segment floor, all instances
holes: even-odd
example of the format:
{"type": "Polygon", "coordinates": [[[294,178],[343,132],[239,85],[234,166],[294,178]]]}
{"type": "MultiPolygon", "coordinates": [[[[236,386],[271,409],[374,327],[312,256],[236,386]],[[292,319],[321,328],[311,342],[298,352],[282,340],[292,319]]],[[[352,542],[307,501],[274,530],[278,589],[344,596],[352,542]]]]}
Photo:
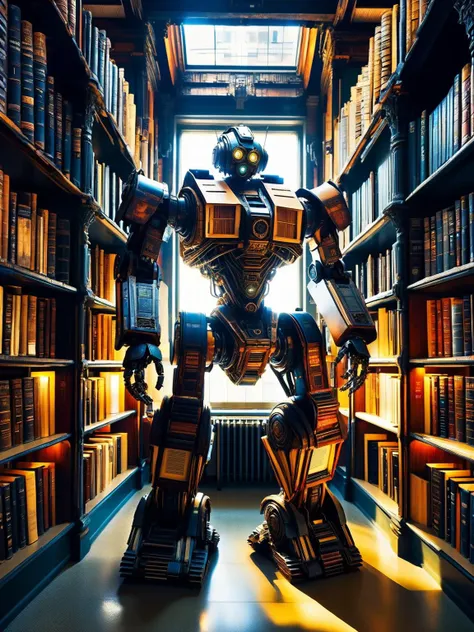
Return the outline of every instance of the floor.
{"type": "Polygon", "coordinates": [[[364,558],[364,567],[356,573],[293,587],[276,573],[271,562],[256,556],[246,544],[246,537],[259,520],[259,501],[269,490],[236,490],[211,491],[213,506],[212,522],[222,536],[218,555],[214,558],[207,584],[200,592],[176,587],[123,584],[118,575],[119,561],[125,546],[134,509],[141,494],[137,493],[122,509],[95,542],[89,554],[83,561],[68,568],[56,579],[15,619],[5,632],[140,632],[144,631],[191,632],[263,632],[280,630],[290,632],[311,630],[325,632],[395,632],[474,631],[474,626],[446,596],[435,581],[424,571],[396,557],[382,533],[372,526],[356,508],[347,505],[347,513],[352,532],[364,558]]]}

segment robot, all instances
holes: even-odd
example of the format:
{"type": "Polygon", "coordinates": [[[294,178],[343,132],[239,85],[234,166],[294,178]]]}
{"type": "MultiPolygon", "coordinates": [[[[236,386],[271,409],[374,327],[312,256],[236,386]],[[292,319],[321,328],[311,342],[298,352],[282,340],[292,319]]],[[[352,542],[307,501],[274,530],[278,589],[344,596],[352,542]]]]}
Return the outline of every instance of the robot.
{"type": "Polygon", "coordinates": [[[282,574],[291,582],[342,573],[361,566],[361,557],[348,528],[342,506],[326,485],[332,479],[347,430],[328,380],[322,335],[311,315],[302,311],[275,314],[263,304],[267,287],[278,267],[294,263],[300,256],[306,238],[312,257],[308,289],[339,348],[337,362],[346,356],[351,360],[343,388],[354,391],[364,383],[370,359],[366,344],[376,339],[376,331],[362,296],[343,267],[337,233],[350,225],[350,214],[341,191],[333,182],[292,192],[279,176],[262,175],[269,157],[247,126],[237,125],[221,133],[213,152],[213,165],[224,177],[217,181],[207,170],[189,170],[178,196],[171,195],[166,184],[149,180],[139,172],[133,173],[125,186],[116,218],[131,226],[126,252],[116,266],[117,319],[116,348],[128,345],[124,361],[124,380],[129,392],[148,407],[152,405],[145,381],[145,367],[154,362],[158,375],[156,389],[163,385],[158,307],[159,275],[157,260],[170,226],[179,234],[181,256],[186,264],[196,267],[209,279],[218,304],[209,318],[197,313],[180,313],[174,330],[172,396],[164,397],[150,427],[152,491],[139,502],[120,570],[123,577],[201,585],[206,575],[210,556],[220,539],[210,523],[211,501],[197,489],[210,454],[213,433],[210,410],[203,402],[205,374],[217,363],[234,384],[255,385],[268,365],[277,377],[288,399],[271,410],[263,443],[281,491],[262,500],[263,521],[247,539],[252,548],[273,558],[282,574]]]}

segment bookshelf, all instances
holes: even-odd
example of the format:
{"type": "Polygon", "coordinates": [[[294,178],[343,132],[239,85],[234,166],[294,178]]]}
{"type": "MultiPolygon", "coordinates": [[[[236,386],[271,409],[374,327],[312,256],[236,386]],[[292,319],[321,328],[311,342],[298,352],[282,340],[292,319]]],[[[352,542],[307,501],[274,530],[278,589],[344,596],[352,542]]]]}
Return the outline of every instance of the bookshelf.
{"type": "Polygon", "coordinates": [[[440,485],[440,497],[450,491],[454,502],[459,502],[458,482],[451,486],[449,471],[444,478],[428,476],[427,463],[438,463],[441,472],[451,469],[473,473],[474,447],[470,434],[470,386],[474,381],[474,359],[470,330],[473,316],[469,302],[474,284],[474,249],[470,252],[469,195],[473,190],[472,165],[474,134],[474,105],[466,81],[474,78],[474,12],[472,2],[431,0],[407,36],[406,8],[410,3],[399,2],[398,40],[391,47],[398,52],[385,87],[373,101],[370,116],[364,115],[364,78],[372,44],[352,63],[341,64],[336,42],[333,61],[324,68],[322,86],[328,96],[321,109],[325,133],[324,176],[338,179],[346,190],[356,228],[342,237],[344,261],[364,294],[378,327],[384,325],[385,353],[373,349],[366,384],[349,399],[348,428],[344,465],[337,468],[334,485],[385,530],[398,554],[426,568],[463,610],[473,617],[474,565],[454,541],[446,522],[448,513],[438,516],[438,507],[427,512],[426,525],[416,520],[414,505],[427,506],[436,485],[440,485]],[[396,380],[393,403],[399,422],[395,426],[375,410],[387,396],[370,397],[371,387],[396,380]],[[335,141],[351,108],[353,113],[353,151],[341,166],[335,141]],[[383,209],[369,199],[380,194],[381,166],[389,159],[383,209]],[[369,203],[373,217],[358,217],[369,203]],[[445,41],[456,41],[456,46],[446,51],[445,41]],[[386,286],[377,289],[380,274],[386,286]],[[385,480],[391,476],[397,493],[385,480]],[[448,241],[440,239],[439,227],[448,241]],[[453,313],[457,319],[453,334],[453,313]]]}
{"type": "MultiPolygon", "coordinates": [[[[26,415],[25,400],[21,398],[23,426],[19,426],[19,411],[15,407],[12,445],[0,443],[0,475],[6,476],[19,463],[38,462],[52,464],[39,472],[48,490],[48,510],[40,525],[44,533],[0,563],[0,625],[1,629],[72,559],[81,559],[107,522],[136,489],[141,488],[149,475],[143,432],[147,431],[141,407],[127,394],[118,399],[108,393],[101,405],[98,393],[90,408],[84,407],[80,397],[84,382],[112,384],[113,376],[122,383],[121,359],[95,360],[87,354],[87,313],[115,317],[115,306],[110,294],[104,298],[91,290],[89,271],[90,249],[98,246],[108,253],[120,254],[129,235],[113,221],[121,187],[136,165],[152,178],[158,170],[158,73],[156,58],[149,53],[152,29],[138,18],[124,28],[124,23],[92,17],[92,25],[110,37],[108,70],[118,76],[118,67],[123,68],[115,99],[109,74],[99,80],[88,59],[87,30],[79,27],[87,13],[77,2],[76,31],[70,29],[54,0],[20,1],[14,3],[21,12],[21,19],[32,24],[33,31],[45,34],[47,43],[47,75],[54,76],[55,90],[63,95],[63,117],[54,110],[63,123],[63,134],[59,147],[63,162],[40,146],[41,136],[26,138],[25,128],[10,119],[7,100],[4,111],[0,102],[0,171],[9,178],[10,191],[31,193],[27,219],[32,218],[29,226],[39,227],[39,216],[46,224],[45,236],[24,243],[46,248],[46,254],[21,265],[11,253],[11,239],[18,255],[19,233],[8,231],[5,252],[0,244],[0,285],[6,293],[25,299],[30,317],[30,295],[45,309],[45,348],[38,346],[39,329],[31,327],[31,340],[27,329],[28,317],[13,323],[20,348],[0,349],[0,385],[4,421],[6,401],[11,408],[10,394],[37,388],[37,407],[26,415]],[[114,477],[91,497],[84,460],[94,445],[114,441],[114,477]],[[57,238],[51,216],[67,224],[67,280],[56,278],[60,256],[57,238]],[[63,158],[73,145],[75,128],[80,131],[76,154],[79,166],[74,175],[63,158]],[[130,101],[129,117],[119,117],[120,88],[130,101]],[[100,185],[93,161],[98,160],[110,179],[100,185]],[[72,130],[66,131],[66,101],[73,111],[72,130]],[[35,355],[26,355],[21,344],[34,344],[35,355]],[[48,209],[48,214],[32,215],[34,198],[38,209],[48,209]],[[92,410],[98,418],[86,418],[92,410]],[[54,258],[48,249],[54,243],[54,258]]],[[[6,207],[0,194],[0,212],[6,207]]],[[[53,118],[54,133],[60,129],[53,118]]],[[[8,199],[5,218],[11,203],[8,199]]],[[[45,113],[45,130],[49,122],[45,113]]]]}

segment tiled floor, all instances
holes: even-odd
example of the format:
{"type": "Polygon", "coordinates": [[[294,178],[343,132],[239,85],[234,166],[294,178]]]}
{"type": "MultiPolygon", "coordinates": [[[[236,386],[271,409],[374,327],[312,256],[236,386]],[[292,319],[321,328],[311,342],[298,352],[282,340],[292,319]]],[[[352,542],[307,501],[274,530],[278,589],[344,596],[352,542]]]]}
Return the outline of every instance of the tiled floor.
{"type": "Polygon", "coordinates": [[[353,630],[361,632],[431,632],[438,631],[473,632],[474,626],[442,592],[437,584],[426,572],[396,557],[382,534],[372,527],[358,510],[349,505],[347,512],[352,532],[364,558],[364,566],[360,572],[292,587],[275,572],[272,563],[256,556],[246,544],[246,536],[259,521],[258,503],[268,490],[238,490],[209,491],[213,502],[213,523],[221,535],[220,551],[213,561],[209,579],[201,591],[165,586],[123,584],[118,575],[119,561],[125,546],[134,509],[141,493],[130,500],[95,542],[89,554],[83,561],[68,568],[27,607],[8,628],[6,632],[231,632],[304,631],[339,632],[353,630]]]}

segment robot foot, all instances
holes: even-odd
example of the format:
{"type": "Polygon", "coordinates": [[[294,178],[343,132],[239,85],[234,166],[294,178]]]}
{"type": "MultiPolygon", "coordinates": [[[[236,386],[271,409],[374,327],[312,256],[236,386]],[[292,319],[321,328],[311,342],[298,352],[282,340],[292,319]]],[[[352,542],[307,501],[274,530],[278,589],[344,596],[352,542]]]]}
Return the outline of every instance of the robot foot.
{"type": "Polygon", "coordinates": [[[323,506],[316,512],[301,511],[294,505],[284,499],[283,495],[274,495],[266,497],[262,503],[262,512],[265,518],[264,522],[254,530],[248,539],[248,543],[258,552],[272,558],[280,571],[292,584],[308,579],[333,576],[357,569],[362,563],[361,555],[353,541],[345,520],[342,508],[336,498],[327,490],[323,506]]]}
{"type": "Polygon", "coordinates": [[[128,545],[120,564],[120,573],[122,577],[147,581],[180,583],[200,587],[205,579],[208,569],[210,555],[218,548],[219,536],[209,523],[210,507],[209,498],[198,492],[191,506],[186,523],[173,527],[158,524],[158,522],[150,519],[150,515],[156,511],[148,495],[142,498],[136,510],[128,545]]]}

